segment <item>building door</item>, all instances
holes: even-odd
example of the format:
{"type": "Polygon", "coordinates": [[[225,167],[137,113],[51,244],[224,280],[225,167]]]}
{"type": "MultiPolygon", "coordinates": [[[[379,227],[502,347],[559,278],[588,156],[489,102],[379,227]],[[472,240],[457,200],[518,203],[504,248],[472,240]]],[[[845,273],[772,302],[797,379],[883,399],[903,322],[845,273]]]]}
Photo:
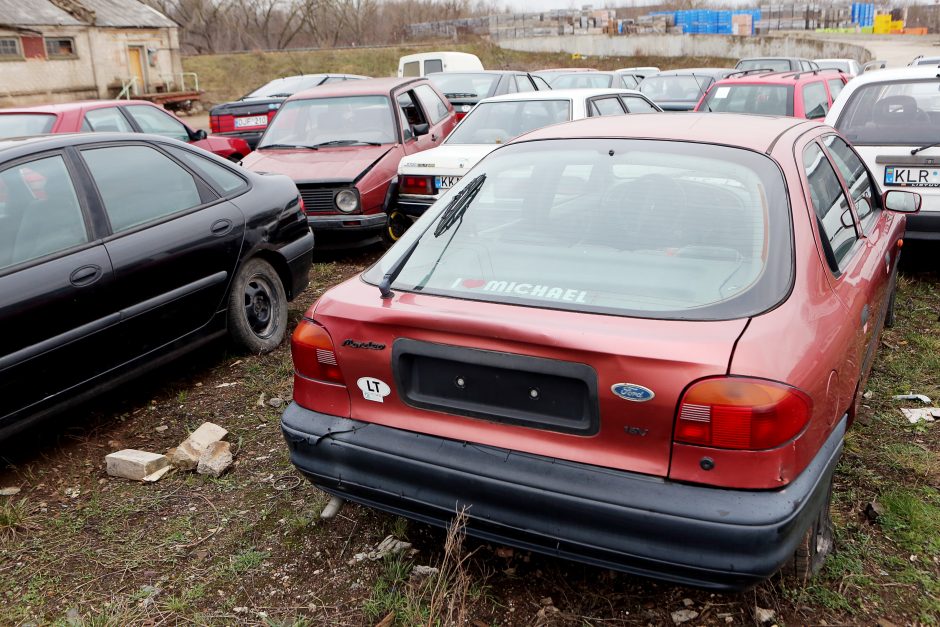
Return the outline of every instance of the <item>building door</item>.
{"type": "Polygon", "coordinates": [[[138,46],[128,46],[128,54],[129,76],[136,79],[133,91],[136,95],[147,91],[147,87],[145,79],[144,60],[144,52],[142,47],[138,46]]]}

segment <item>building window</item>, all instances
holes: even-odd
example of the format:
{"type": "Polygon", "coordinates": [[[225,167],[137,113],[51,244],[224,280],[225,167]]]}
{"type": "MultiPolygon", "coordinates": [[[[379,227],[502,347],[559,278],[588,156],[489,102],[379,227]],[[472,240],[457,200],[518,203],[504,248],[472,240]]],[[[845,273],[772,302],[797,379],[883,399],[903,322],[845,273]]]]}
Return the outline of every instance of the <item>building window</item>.
{"type": "Polygon", "coordinates": [[[9,58],[21,58],[22,56],[20,50],[19,39],[6,37],[7,38],[0,38],[0,58],[6,59],[9,58]]]}
{"type": "Polygon", "coordinates": [[[68,58],[75,57],[74,38],[45,38],[46,55],[50,58],[68,58]]]}

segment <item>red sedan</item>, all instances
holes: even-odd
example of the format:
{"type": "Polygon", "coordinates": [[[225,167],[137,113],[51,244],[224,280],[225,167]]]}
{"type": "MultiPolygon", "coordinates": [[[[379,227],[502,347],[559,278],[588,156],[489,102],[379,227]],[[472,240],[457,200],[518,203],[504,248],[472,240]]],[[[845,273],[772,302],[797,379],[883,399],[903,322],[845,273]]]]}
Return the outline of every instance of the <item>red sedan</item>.
{"type": "Polygon", "coordinates": [[[890,319],[905,215],[919,210],[919,195],[892,191],[883,196],[855,151],[830,127],[804,120],[728,114],[648,115],[588,119],[533,131],[490,153],[429,210],[374,267],[325,293],[307,312],[293,335],[294,400],[281,419],[293,463],[319,487],[343,498],[441,525],[466,506],[471,534],[524,548],[671,581],[720,589],[747,588],[782,568],[804,579],[818,571],[834,540],[829,512],[833,473],[872,363],[883,323],[890,319]]]}
{"type": "Polygon", "coordinates": [[[243,139],[209,135],[203,130],[194,130],[163,108],[147,101],[125,100],[96,100],[22,108],[0,109],[0,138],[10,138],[55,133],[96,132],[141,132],[181,140],[235,162],[239,161],[252,150],[243,139]]]}

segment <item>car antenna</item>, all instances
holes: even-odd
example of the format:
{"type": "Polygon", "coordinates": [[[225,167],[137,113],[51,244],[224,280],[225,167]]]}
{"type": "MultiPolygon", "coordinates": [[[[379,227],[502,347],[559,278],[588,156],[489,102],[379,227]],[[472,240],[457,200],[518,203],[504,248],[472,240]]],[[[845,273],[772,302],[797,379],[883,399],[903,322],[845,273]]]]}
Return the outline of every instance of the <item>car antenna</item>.
{"type": "Polygon", "coordinates": [[[694,71],[691,75],[697,86],[700,92],[702,98],[702,102],[706,107],[708,112],[712,112],[710,106],[705,99],[706,93],[702,86],[699,82],[697,77],[694,71]]]}

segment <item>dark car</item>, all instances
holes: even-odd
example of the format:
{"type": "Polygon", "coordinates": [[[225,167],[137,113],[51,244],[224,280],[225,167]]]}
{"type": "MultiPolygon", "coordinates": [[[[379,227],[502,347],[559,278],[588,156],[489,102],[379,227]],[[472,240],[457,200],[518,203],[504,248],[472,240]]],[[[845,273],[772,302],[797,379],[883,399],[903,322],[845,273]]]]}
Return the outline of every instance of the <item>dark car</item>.
{"type": "Polygon", "coordinates": [[[746,58],[739,60],[735,67],[738,70],[771,69],[776,72],[816,70],[821,69],[816,62],[806,58],[792,57],[755,57],[753,58],[746,58]]]}
{"type": "Polygon", "coordinates": [[[295,185],[285,176],[260,176],[175,140],[139,134],[47,136],[0,142],[0,325],[0,435],[8,435],[37,418],[74,403],[229,332],[239,346],[254,353],[270,351],[282,341],[287,325],[287,303],[307,286],[313,241],[295,185]]]}
{"type": "Polygon", "coordinates": [[[721,68],[693,68],[660,72],[646,77],[639,83],[638,89],[665,111],[690,111],[694,109],[699,101],[715,81],[725,78],[735,70],[721,68]]]}
{"type": "Polygon", "coordinates": [[[525,72],[511,71],[481,71],[479,72],[440,72],[427,74],[427,78],[453,105],[458,122],[477,103],[486,98],[511,93],[545,90],[552,89],[542,77],[525,72]]]}
{"type": "Polygon", "coordinates": [[[384,233],[387,222],[387,211],[397,198],[397,168],[401,158],[438,146],[449,134],[456,123],[452,105],[426,78],[385,78],[350,82],[320,87],[297,94],[286,101],[270,125],[255,151],[244,160],[245,167],[260,172],[286,174],[294,180],[303,198],[309,223],[314,231],[330,231],[330,244],[360,244],[384,233]]]}
{"type": "Polygon", "coordinates": [[[275,79],[235,101],[217,105],[210,110],[210,128],[213,133],[244,139],[253,150],[268,124],[283,101],[294,94],[314,87],[351,80],[360,80],[368,78],[364,76],[341,74],[306,74],[275,79]]]}

